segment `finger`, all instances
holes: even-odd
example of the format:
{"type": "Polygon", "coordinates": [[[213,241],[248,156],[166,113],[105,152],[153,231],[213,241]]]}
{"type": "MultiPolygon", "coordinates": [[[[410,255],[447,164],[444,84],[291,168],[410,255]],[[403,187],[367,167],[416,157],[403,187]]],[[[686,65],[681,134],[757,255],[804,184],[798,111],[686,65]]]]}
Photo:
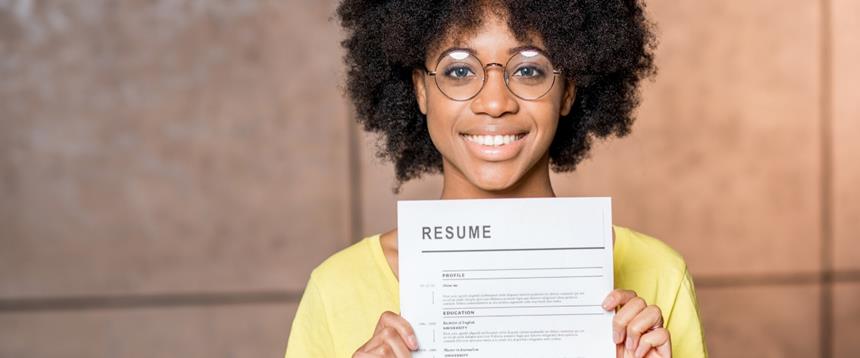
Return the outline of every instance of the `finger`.
{"type": "Polygon", "coordinates": [[[668,332],[665,328],[657,328],[644,334],[639,341],[639,345],[636,350],[634,355],[636,358],[649,357],[653,356],[665,358],[671,357],[671,347],[670,336],[668,332]]]}
{"type": "Polygon", "coordinates": [[[616,345],[616,358],[633,358],[633,353],[631,352],[626,351],[624,346],[625,345],[621,344],[620,345],[616,345]]]}
{"type": "Polygon", "coordinates": [[[637,296],[635,292],[630,290],[619,289],[615,289],[609,293],[602,303],[603,308],[608,311],[616,308],[617,306],[622,305],[629,301],[631,299],[637,296]]]}
{"type": "Polygon", "coordinates": [[[375,358],[392,358],[392,357],[396,358],[395,354],[392,348],[383,342],[378,345],[373,347],[372,349],[368,351],[368,356],[375,358]]]}
{"type": "Polygon", "coordinates": [[[380,346],[385,345],[385,340],[378,332],[373,335],[369,341],[368,341],[358,349],[354,355],[354,358],[361,357],[378,357],[379,350],[380,346]]]}
{"type": "Polygon", "coordinates": [[[641,335],[652,329],[660,326],[662,319],[662,313],[658,306],[654,305],[649,305],[640,311],[627,325],[627,343],[632,345],[627,348],[630,352],[635,352],[639,344],[639,339],[641,335]]]}
{"type": "Polygon", "coordinates": [[[364,357],[411,357],[411,353],[409,349],[398,333],[393,328],[387,327],[378,331],[359,351],[367,355],[364,357]]]}
{"type": "Polygon", "coordinates": [[[381,336],[385,344],[381,345],[378,349],[382,355],[382,356],[387,357],[406,358],[411,357],[411,353],[410,349],[396,330],[390,327],[386,327],[380,331],[379,335],[381,336]]]}
{"type": "Polygon", "coordinates": [[[387,327],[393,328],[400,335],[402,340],[407,343],[407,346],[412,350],[416,350],[418,346],[417,338],[411,325],[401,316],[388,310],[381,315],[374,333],[374,335],[387,327]]]}
{"type": "MultiPolygon", "coordinates": [[[[603,308],[608,311],[613,309],[628,302],[632,299],[636,297],[636,293],[634,291],[621,289],[615,289],[609,293],[602,304],[603,308]]],[[[624,332],[625,331],[624,327],[613,324],[613,339],[616,344],[622,343],[625,337],[624,332]]]]}
{"type": "Polygon", "coordinates": [[[618,310],[613,318],[613,339],[616,344],[620,344],[623,343],[626,336],[627,325],[646,305],[645,301],[637,296],[627,301],[627,303],[618,310]]]}

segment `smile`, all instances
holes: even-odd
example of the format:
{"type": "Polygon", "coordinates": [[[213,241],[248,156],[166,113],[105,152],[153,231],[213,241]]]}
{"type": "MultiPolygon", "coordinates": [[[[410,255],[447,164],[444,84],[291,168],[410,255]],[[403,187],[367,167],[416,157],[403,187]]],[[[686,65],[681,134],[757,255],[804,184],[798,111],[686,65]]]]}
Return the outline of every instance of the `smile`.
{"type": "Polygon", "coordinates": [[[500,135],[477,135],[461,134],[467,141],[478,144],[486,146],[500,146],[509,144],[523,138],[526,134],[500,135]]]}

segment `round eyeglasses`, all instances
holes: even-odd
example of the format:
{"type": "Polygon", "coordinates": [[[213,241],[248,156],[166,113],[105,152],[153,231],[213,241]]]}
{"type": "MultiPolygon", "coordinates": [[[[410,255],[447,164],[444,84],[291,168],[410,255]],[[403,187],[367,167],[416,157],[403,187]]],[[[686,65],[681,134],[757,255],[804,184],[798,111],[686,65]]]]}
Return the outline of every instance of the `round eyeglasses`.
{"type": "Polygon", "coordinates": [[[434,77],[437,87],[448,98],[458,101],[465,101],[474,98],[482,89],[486,81],[488,68],[495,66],[503,69],[505,84],[512,94],[524,100],[536,100],[547,94],[553,86],[557,76],[561,73],[561,69],[555,69],[549,59],[542,51],[535,49],[527,49],[515,52],[505,65],[497,63],[482,64],[480,60],[469,51],[461,49],[452,49],[442,54],[433,72],[425,69],[427,75],[434,77]]]}

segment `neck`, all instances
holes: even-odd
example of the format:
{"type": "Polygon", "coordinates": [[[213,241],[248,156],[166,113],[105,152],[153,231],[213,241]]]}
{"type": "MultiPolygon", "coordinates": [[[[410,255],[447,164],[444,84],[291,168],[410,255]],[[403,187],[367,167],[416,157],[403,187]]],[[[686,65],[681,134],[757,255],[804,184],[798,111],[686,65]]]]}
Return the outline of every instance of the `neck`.
{"type": "Polygon", "coordinates": [[[475,185],[466,178],[463,173],[453,168],[448,163],[444,163],[443,188],[440,199],[473,199],[506,198],[551,197],[556,196],[552,187],[549,174],[549,159],[547,154],[515,183],[508,187],[496,190],[482,188],[475,185]]]}

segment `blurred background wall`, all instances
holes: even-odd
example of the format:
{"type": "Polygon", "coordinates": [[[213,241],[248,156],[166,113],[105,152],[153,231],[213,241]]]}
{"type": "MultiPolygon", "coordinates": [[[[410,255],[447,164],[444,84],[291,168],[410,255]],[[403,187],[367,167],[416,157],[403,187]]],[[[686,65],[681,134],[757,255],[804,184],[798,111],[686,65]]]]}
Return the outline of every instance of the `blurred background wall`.
{"type": "MultiPolygon", "coordinates": [[[[124,0],[52,1],[0,0],[0,357],[281,357],[293,314],[310,270],[328,255],[367,235],[390,229],[395,222],[392,168],[374,159],[374,140],[358,130],[339,86],[343,83],[339,28],[332,19],[335,1],[124,0]]],[[[616,223],[659,237],[683,253],[695,278],[708,342],[713,357],[857,357],[860,350],[860,243],[854,225],[860,217],[860,72],[860,2],[845,0],[680,1],[650,0],[648,10],[659,26],[658,77],[643,88],[644,98],[632,136],[599,144],[575,173],[553,177],[561,196],[613,196],[616,223]]],[[[399,198],[437,198],[441,180],[434,177],[407,184],[399,198]]]]}

